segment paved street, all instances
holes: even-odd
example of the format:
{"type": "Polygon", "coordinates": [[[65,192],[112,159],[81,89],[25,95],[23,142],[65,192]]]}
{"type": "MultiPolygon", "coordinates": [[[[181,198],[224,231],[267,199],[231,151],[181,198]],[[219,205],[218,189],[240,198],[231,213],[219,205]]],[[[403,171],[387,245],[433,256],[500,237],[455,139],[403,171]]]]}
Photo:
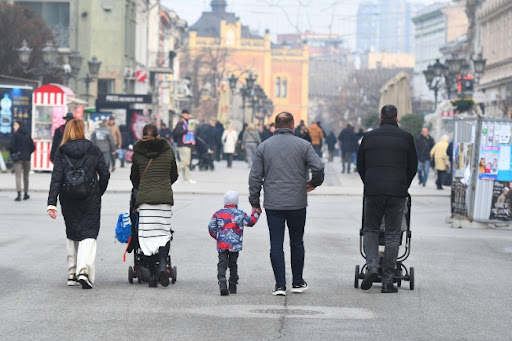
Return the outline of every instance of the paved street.
{"type": "MultiPolygon", "coordinates": [[[[270,294],[274,284],[268,253],[269,241],[265,214],[256,225],[245,230],[244,248],[239,257],[240,293],[226,297],[219,296],[216,280],[217,253],[214,240],[208,236],[207,227],[211,214],[222,206],[222,193],[231,187],[241,192],[241,209],[250,210],[246,197],[248,168],[242,163],[235,163],[233,170],[227,170],[222,162],[215,172],[192,172],[196,185],[176,184],[173,228],[176,232],[171,251],[173,262],[178,268],[178,281],[167,288],[148,288],[147,284],[128,284],[127,270],[132,261],[122,262],[123,244],[114,243],[114,229],[118,214],[128,208],[128,169],[121,169],[113,173],[111,187],[103,199],[102,226],[98,240],[97,279],[92,291],[66,285],[66,257],[64,224],[61,216],[54,222],[45,213],[49,174],[34,174],[32,199],[15,204],[13,191],[14,177],[10,174],[0,174],[0,260],[0,340],[61,340],[78,338],[120,340],[134,339],[178,340],[377,340],[510,340],[508,327],[512,318],[512,298],[507,287],[512,274],[512,231],[508,229],[453,229],[444,222],[449,213],[449,190],[436,191],[432,177],[428,188],[419,187],[413,182],[412,232],[412,256],[404,263],[416,269],[416,289],[411,291],[406,281],[396,295],[381,295],[379,283],[367,292],[354,288],[354,265],[364,263],[359,253],[359,236],[362,186],[356,174],[340,175],[338,163],[328,165],[327,185],[310,195],[305,239],[306,249],[305,278],[311,288],[306,293],[275,297],[270,294]]],[[[291,277],[288,258],[288,283],[291,277]]]]}

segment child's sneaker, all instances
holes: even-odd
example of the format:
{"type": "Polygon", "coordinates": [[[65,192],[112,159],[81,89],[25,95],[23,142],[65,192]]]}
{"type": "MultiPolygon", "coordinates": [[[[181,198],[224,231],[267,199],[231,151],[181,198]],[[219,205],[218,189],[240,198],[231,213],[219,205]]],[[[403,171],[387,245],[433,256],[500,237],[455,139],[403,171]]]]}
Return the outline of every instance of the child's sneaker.
{"type": "Polygon", "coordinates": [[[277,284],[274,290],[273,289],[272,295],[277,296],[286,296],[286,286],[282,286],[278,287],[277,284]]]}
{"type": "Polygon", "coordinates": [[[229,293],[234,294],[238,293],[237,292],[237,284],[235,283],[229,282],[229,293]]]}
{"type": "Polygon", "coordinates": [[[225,280],[221,280],[219,281],[220,295],[223,296],[229,295],[228,287],[227,285],[227,281],[225,280]]]}
{"type": "Polygon", "coordinates": [[[308,285],[307,284],[303,279],[301,284],[293,284],[292,286],[292,290],[290,290],[294,293],[299,293],[303,292],[308,289],[308,285]]]}

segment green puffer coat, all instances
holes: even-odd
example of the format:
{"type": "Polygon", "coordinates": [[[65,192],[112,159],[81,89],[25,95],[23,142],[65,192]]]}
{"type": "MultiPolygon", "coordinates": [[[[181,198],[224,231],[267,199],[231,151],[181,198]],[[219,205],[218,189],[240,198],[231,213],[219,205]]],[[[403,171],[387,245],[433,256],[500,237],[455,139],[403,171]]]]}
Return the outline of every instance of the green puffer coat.
{"type": "Polygon", "coordinates": [[[141,204],[174,204],[173,196],[172,185],[178,178],[178,174],[175,155],[168,142],[162,138],[148,141],[139,140],[135,143],[133,148],[134,152],[132,162],[130,179],[134,188],[138,189],[136,204],[137,208],[141,204]],[[151,158],[153,159],[142,181],[140,179],[151,158]]]}

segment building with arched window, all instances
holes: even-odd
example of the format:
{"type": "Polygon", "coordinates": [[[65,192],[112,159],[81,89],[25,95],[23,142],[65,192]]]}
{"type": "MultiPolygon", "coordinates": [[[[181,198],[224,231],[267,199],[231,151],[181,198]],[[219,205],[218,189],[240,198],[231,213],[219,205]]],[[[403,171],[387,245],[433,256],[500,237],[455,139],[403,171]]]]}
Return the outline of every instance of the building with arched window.
{"type": "MultiPolygon", "coordinates": [[[[291,47],[284,44],[276,44],[272,42],[268,30],[263,36],[251,31],[249,27],[242,24],[239,18],[235,14],[226,11],[227,4],[225,0],[212,0],[211,5],[211,11],[203,13],[196,23],[190,26],[181,62],[182,70],[182,76],[187,77],[191,80],[191,90],[197,94],[217,98],[213,92],[220,88],[220,84],[232,75],[238,78],[238,88],[245,84],[245,78],[252,74],[257,76],[256,83],[261,86],[267,96],[274,102],[274,112],[265,121],[271,120],[278,112],[287,111],[293,114],[297,123],[302,119],[307,121],[308,93],[308,72],[309,64],[308,46],[304,44],[298,47],[291,47]]],[[[240,107],[235,100],[230,102],[229,117],[240,116],[240,107]]],[[[246,110],[251,111],[250,104],[247,103],[246,110]]],[[[251,120],[251,115],[246,115],[246,121],[251,120]]],[[[196,99],[196,107],[200,99],[196,99]]]]}

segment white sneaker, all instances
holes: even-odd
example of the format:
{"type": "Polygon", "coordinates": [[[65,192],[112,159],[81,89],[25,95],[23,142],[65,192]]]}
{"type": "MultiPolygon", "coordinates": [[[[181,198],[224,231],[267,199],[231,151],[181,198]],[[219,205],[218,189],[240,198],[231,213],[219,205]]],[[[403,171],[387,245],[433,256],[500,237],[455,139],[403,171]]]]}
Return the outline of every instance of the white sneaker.
{"type": "Polygon", "coordinates": [[[92,289],[92,283],[91,283],[87,274],[81,273],[83,274],[79,274],[78,279],[78,280],[82,286],[82,289],[92,289]]]}
{"type": "Polygon", "coordinates": [[[71,274],[68,276],[67,285],[70,286],[78,286],[82,284],[78,282],[78,281],[75,274],[71,274]]]}
{"type": "Polygon", "coordinates": [[[308,287],[307,283],[303,280],[301,284],[295,285],[292,286],[292,290],[290,290],[294,293],[301,293],[307,290],[308,288],[308,287]]]}
{"type": "Polygon", "coordinates": [[[272,291],[272,295],[277,296],[286,296],[286,288],[285,286],[279,287],[276,286],[274,290],[272,291]]]}

